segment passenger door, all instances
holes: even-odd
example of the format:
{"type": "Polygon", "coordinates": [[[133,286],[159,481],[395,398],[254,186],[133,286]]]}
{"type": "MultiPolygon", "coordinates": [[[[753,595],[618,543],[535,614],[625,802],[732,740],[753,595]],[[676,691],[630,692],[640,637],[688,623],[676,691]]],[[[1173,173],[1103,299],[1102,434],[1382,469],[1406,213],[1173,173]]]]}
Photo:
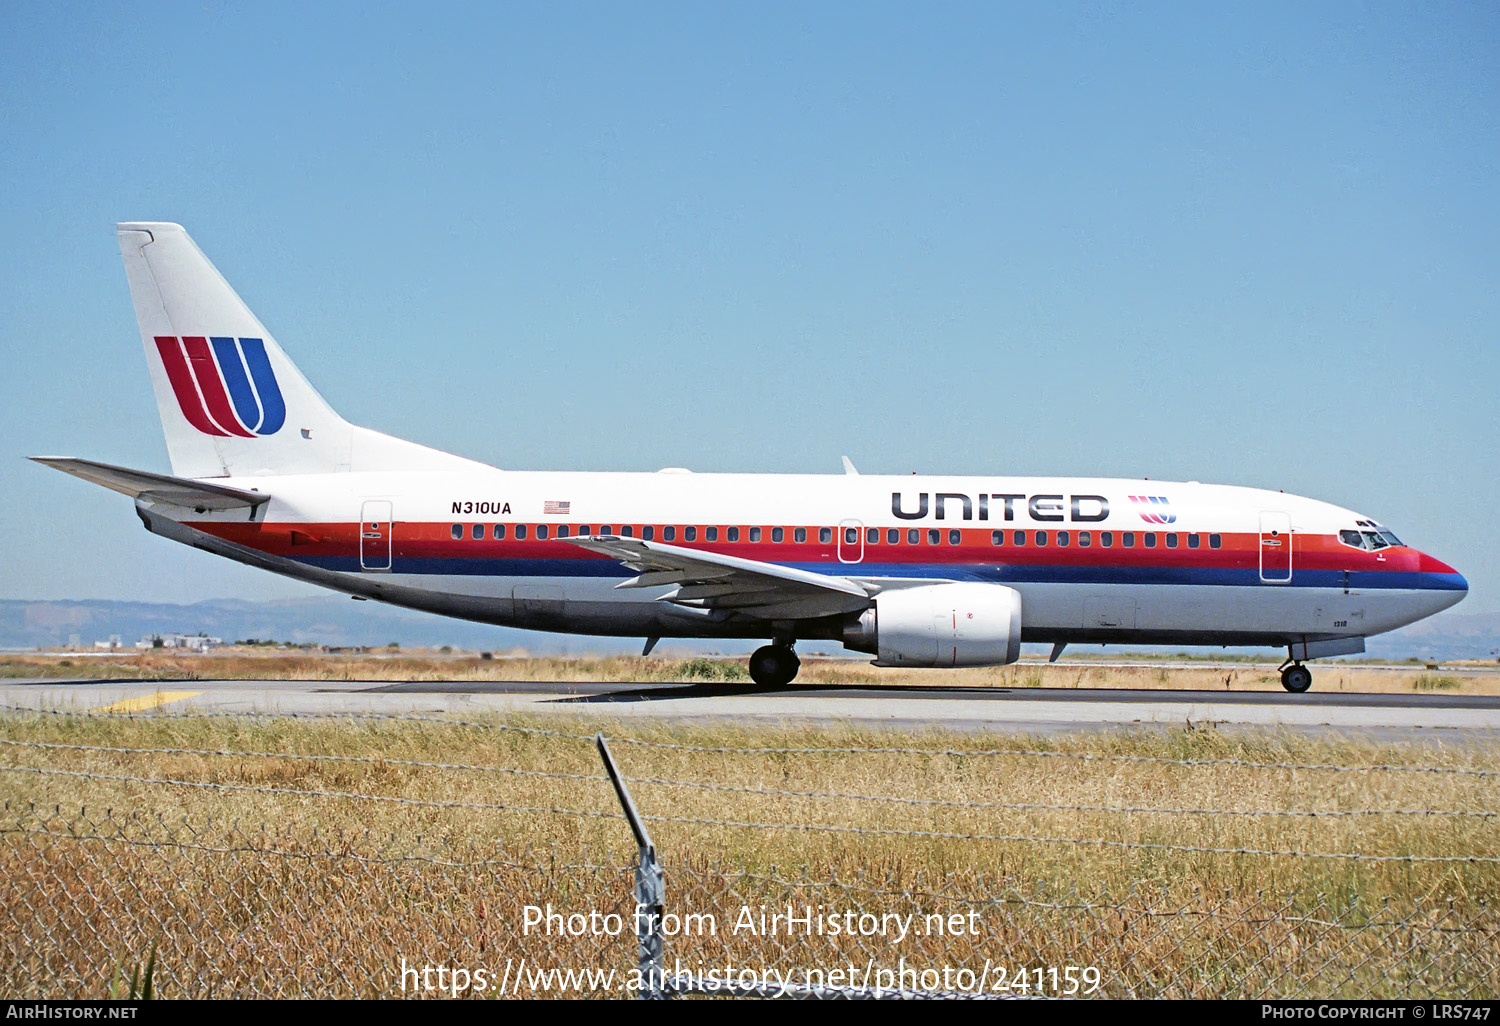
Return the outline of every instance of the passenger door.
{"type": "Polygon", "coordinates": [[[370,500],[363,503],[361,521],[359,525],[360,543],[360,568],[367,571],[390,571],[392,563],[392,503],[388,500],[370,500]]]}
{"type": "Polygon", "coordinates": [[[1260,541],[1259,546],[1260,580],[1265,583],[1281,584],[1290,582],[1293,570],[1293,538],[1289,513],[1277,511],[1262,511],[1260,515],[1260,541]]]}

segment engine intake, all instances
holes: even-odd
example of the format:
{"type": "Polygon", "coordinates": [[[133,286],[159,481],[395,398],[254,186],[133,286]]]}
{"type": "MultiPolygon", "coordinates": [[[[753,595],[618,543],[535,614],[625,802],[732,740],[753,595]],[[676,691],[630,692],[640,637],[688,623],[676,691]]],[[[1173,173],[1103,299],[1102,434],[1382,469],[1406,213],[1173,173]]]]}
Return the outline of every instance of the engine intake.
{"type": "Polygon", "coordinates": [[[1003,665],[1019,659],[1021,639],[1021,595],[1014,589],[999,585],[972,583],[951,583],[885,591],[876,597],[874,608],[865,612],[857,622],[845,628],[842,639],[848,649],[876,654],[875,666],[941,667],[1003,665]]]}

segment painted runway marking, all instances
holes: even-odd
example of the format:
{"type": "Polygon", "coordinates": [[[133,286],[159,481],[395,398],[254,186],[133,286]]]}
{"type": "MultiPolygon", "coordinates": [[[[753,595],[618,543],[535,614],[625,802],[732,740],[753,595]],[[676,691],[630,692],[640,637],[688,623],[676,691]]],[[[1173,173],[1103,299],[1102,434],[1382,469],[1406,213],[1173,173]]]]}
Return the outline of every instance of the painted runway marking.
{"type": "Polygon", "coordinates": [[[195,691],[158,691],[148,695],[138,696],[100,707],[94,711],[113,713],[128,713],[141,712],[160,707],[167,703],[194,697],[203,693],[195,691]]]}

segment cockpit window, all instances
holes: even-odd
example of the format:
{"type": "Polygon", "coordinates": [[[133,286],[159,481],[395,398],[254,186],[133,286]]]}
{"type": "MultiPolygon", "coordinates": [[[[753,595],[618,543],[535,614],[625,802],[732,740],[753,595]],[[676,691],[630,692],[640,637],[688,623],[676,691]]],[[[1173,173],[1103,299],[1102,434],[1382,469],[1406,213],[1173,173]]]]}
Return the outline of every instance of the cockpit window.
{"type": "Polygon", "coordinates": [[[1355,547],[1371,551],[1381,550],[1388,547],[1404,545],[1399,538],[1374,521],[1360,520],[1356,522],[1362,530],[1339,530],[1339,538],[1342,543],[1355,547]]]}

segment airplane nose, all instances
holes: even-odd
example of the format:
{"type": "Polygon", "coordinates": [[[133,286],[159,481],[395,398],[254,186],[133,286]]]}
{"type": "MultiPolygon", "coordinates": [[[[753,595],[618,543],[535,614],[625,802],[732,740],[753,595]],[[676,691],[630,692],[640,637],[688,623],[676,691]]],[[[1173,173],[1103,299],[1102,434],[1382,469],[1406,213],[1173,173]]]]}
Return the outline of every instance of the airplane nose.
{"type": "Polygon", "coordinates": [[[1419,552],[1419,571],[1423,573],[1439,574],[1451,578],[1450,584],[1467,592],[1468,586],[1467,581],[1456,569],[1442,561],[1425,553],[1419,552]]]}
{"type": "Polygon", "coordinates": [[[1438,602],[1435,612],[1456,604],[1467,595],[1469,588],[1466,578],[1450,565],[1425,553],[1418,552],[1418,570],[1437,586],[1434,597],[1438,602]]]}

